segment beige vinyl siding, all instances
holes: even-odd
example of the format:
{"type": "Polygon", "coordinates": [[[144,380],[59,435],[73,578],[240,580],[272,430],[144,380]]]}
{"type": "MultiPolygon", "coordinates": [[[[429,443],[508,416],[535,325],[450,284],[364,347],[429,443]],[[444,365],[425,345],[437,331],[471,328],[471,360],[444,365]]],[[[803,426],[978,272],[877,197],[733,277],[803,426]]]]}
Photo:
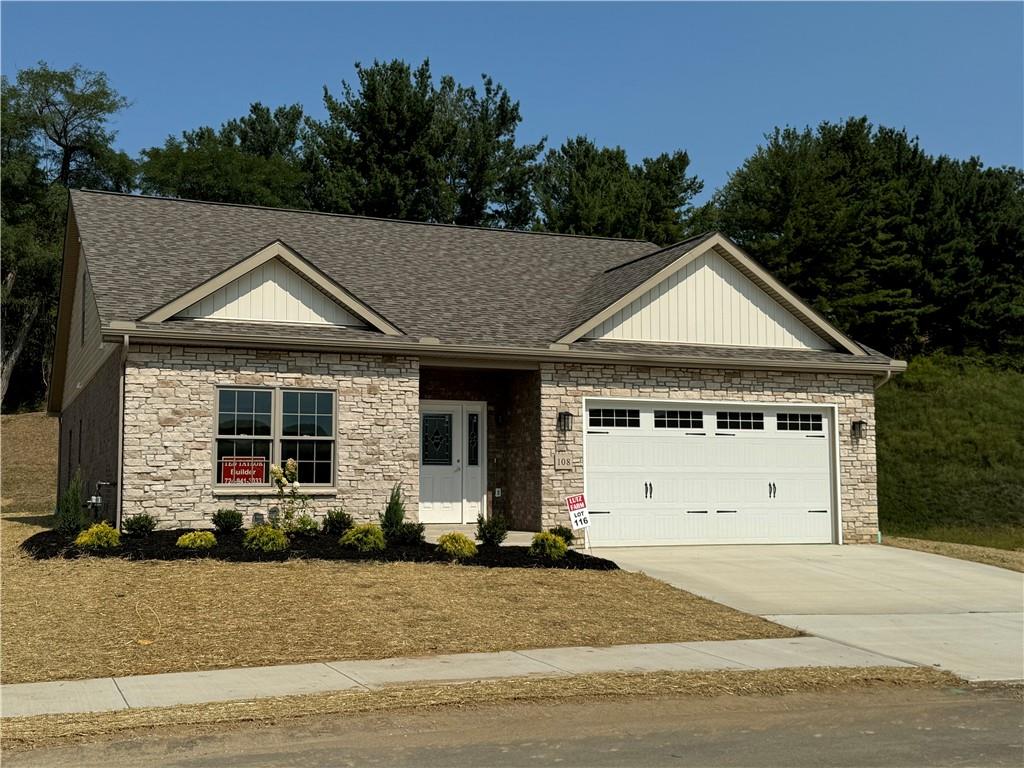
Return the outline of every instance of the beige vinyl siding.
{"type": "Polygon", "coordinates": [[[63,394],[62,407],[66,408],[90,381],[117,346],[102,341],[98,311],[89,279],[86,259],[80,254],[75,281],[75,291],[71,310],[65,383],[63,394]]]}
{"type": "Polygon", "coordinates": [[[745,346],[826,350],[831,348],[825,341],[717,253],[709,250],[674,273],[594,328],[586,337],[594,339],[692,343],[729,346],[745,346]]]}
{"type": "Polygon", "coordinates": [[[180,317],[220,320],[236,320],[366,327],[364,323],[278,259],[268,261],[224,286],[181,312],[180,317]]]}

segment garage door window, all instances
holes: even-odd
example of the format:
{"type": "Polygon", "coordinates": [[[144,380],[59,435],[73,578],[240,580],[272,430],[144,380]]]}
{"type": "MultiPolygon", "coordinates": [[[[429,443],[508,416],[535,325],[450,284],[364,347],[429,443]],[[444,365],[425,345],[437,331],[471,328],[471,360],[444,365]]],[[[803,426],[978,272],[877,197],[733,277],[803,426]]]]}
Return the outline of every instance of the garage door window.
{"type": "Polygon", "coordinates": [[[589,427],[617,427],[640,428],[640,409],[589,409],[589,427]]]}
{"type": "Polygon", "coordinates": [[[675,410],[654,410],[654,428],[666,428],[703,429],[703,414],[701,411],[675,410]]]}
{"type": "Polygon", "coordinates": [[[742,430],[764,430],[764,415],[760,412],[720,412],[717,412],[717,428],[721,429],[742,430]]]}
{"type": "Polygon", "coordinates": [[[780,431],[823,431],[822,415],[818,414],[798,413],[781,413],[777,415],[777,429],[780,431]]]}

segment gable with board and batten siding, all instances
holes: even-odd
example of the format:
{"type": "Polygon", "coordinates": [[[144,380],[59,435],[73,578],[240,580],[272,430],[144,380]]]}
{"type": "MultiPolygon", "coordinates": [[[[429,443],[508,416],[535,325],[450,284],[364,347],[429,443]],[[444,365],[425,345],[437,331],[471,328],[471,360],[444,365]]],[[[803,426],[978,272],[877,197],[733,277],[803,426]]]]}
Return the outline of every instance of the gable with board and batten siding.
{"type": "Polygon", "coordinates": [[[832,349],[831,345],[713,249],[708,249],[603,321],[585,336],[590,339],[640,341],[823,350],[832,349]]]}

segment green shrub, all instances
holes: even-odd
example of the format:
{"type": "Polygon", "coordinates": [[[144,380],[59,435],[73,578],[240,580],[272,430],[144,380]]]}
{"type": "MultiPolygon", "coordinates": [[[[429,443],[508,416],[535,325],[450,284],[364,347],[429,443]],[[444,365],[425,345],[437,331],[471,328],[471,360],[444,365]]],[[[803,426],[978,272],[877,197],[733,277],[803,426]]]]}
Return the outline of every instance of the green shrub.
{"type": "Polygon", "coordinates": [[[218,509],[212,516],[212,522],[218,532],[222,534],[231,534],[241,530],[243,523],[243,517],[242,513],[232,509],[218,509]]]}
{"type": "Polygon", "coordinates": [[[317,534],[319,530],[319,525],[313,517],[307,513],[301,513],[287,524],[285,528],[287,533],[295,534],[305,536],[313,536],[317,534]]]}
{"type": "Polygon", "coordinates": [[[425,527],[422,523],[403,522],[398,528],[389,535],[386,535],[386,541],[389,546],[417,546],[424,543],[424,537],[425,527]]]}
{"type": "Polygon", "coordinates": [[[122,529],[124,533],[131,535],[146,536],[155,530],[156,524],[156,520],[150,515],[144,513],[128,517],[122,520],[122,529]]]}
{"type": "Polygon", "coordinates": [[[203,530],[205,531],[194,531],[183,534],[176,540],[176,546],[183,549],[196,550],[208,550],[216,545],[216,538],[212,532],[203,530]]]}
{"type": "Polygon", "coordinates": [[[556,561],[565,557],[568,549],[564,539],[550,532],[539,532],[534,535],[529,551],[532,556],[551,561],[556,561]]]}
{"type": "Polygon", "coordinates": [[[290,543],[285,532],[266,523],[252,526],[245,534],[243,540],[243,545],[246,549],[267,553],[282,552],[289,548],[290,543]]]}
{"type": "Polygon", "coordinates": [[[342,547],[352,549],[365,554],[379,552],[385,550],[385,539],[384,534],[380,526],[373,524],[361,524],[351,528],[340,538],[339,542],[342,547]]]}
{"type": "Polygon", "coordinates": [[[114,548],[120,546],[120,533],[106,522],[102,521],[79,533],[74,542],[76,547],[86,550],[100,550],[114,548]]]}
{"type": "Polygon", "coordinates": [[[379,516],[380,526],[386,539],[390,539],[402,526],[405,516],[405,504],[400,483],[396,483],[391,490],[388,502],[385,509],[379,516]]]}
{"type": "Polygon", "coordinates": [[[569,526],[560,525],[550,528],[548,532],[562,539],[569,548],[575,542],[575,535],[573,531],[569,526]]]}
{"type": "Polygon", "coordinates": [[[497,514],[493,514],[489,517],[485,518],[483,514],[479,514],[477,520],[476,538],[481,542],[481,546],[488,548],[498,547],[506,539],[509,528],[508,522],[504,516],[497,514]]]}
{"type": "Polygon", "coordinates": [[[322,528],[324,533],[339,537],[353,527],[354,523],[353,517],[340,508],[329,510],[322,524],[322,528]]]}
{"type": "Polygon", "coordinates": [[[55,513],[57,530],[66,536],[73,536],[86,527],[88,523],[87,513],[83,506],[81,480],[80,471],[76,470],[71,480],[58,502],[55,513]]]}
{"type": "Polygon", "coordinates": [[[463,561],[475,557],[477,553],[477,548],[475,543],[467,536],[459,532],[449,532],[440,536],[438,540],[438,549],[447,556],[453,560],[458,561],[463,561]]]}

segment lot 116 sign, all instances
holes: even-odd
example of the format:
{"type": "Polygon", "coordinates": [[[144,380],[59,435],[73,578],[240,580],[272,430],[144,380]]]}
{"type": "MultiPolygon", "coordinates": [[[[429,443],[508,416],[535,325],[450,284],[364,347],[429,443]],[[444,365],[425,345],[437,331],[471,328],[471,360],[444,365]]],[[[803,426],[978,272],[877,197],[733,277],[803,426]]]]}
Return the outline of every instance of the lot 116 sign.
{"type": "Polygon", "coordinates": [[[572,528],[576,530],[588,528],[591,524],[584,494],[579,494],[566,497],[566,504],[569,514],[572,528]]]}

